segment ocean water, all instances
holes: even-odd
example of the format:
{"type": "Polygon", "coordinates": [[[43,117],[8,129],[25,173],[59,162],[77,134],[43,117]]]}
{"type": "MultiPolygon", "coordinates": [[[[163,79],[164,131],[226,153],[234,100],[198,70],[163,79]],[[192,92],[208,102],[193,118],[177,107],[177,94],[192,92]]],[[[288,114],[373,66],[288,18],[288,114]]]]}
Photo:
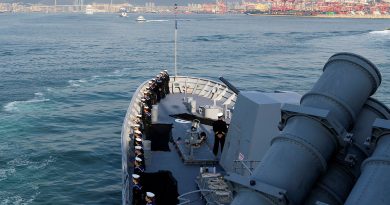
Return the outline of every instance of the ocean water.
{"type": "MultiPolygon", "coordinates": [[[[120,136],[122,121],[133,93],[139,84],[166,68],[173,74],[174,23],[172,15],[145,15],[145,18],[153,21],[142,23],[135,22],[136,14],[124,19],[112,14],[85,15],[81,14],[0,14],[0,204],[121,204],[121,167],[120,136]]],[[[375,97],[390,106],[390,32],[383,30],[389,26],[390,20],[360,19],[337,19],[232,15],[180,15],[178,38],[178,66],[180,75],[193,75],[216,79],[222,75],[241,90],[256,90],[260,91],[289,90],[303,94],[308,91],[321,74],[323,66],[329,57],[338,52],[352,52],[364,56],[377,65],[382,74],[382,84],[375,97]]]]}

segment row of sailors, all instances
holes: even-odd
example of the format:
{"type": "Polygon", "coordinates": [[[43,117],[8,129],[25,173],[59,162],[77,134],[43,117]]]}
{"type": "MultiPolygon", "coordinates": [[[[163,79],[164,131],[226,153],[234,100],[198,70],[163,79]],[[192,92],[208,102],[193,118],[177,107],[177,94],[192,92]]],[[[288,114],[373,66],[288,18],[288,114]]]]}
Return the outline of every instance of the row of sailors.
{"type": "Polygon", "coordinates": [[[135,125],[133,126],[134,142],[134,151],[135,155],[134,162],[133,186],[133,205],[155,205],[153,192],[144,192],[142,188],[141,181],[140,179],[145,170],[145,162],[143,146],[142,141],[143,131],[146,135],[151,125],[151,106],[157,103],[169,93],[169,83],[170,79],[167,70],[165,70],[155,77],[157,78],[149,81],[149,85],[144,92],[144,96],[141,100],[141,108],[142,114],[137,114],[135,121],[135,125]]]}
{"type": "Polygon", "coordinates": [[[157,103],[168,94],[170,93],[169,88],[169,82],[170,78],[169,75],[166,70],[155,76],[157,77],[148,82],[148,87],[145,89],[143,98],[146,100],[146,104],[150,107],[152,105],[157,103]]]}
{"type": "Polygon", "coordinates": [[[142,132],[139,130],[135,130],[134,133],[134,151],[135,155],[134,162],[134,173],[137,174],[142,174],[145,170],[145,162],[143,146],[142,139],[142,132]]]}
{"type": "Polygon", "coordinates": [[[147,109],[144,111],[146,112],[142,111],[142,115],[140,114],[136,115],[136,117],[134,121],[135,125],[133,125],[133,131],[140,130],[141,132],[145,132],[145,125],[151,126],[151,113],[149,107],[143,109],[147,109]],[[147,116],[149,117],[146,117],[147,116]]]}
{"type": "Polygon", "coordinates": [[[136,114],[136,119],[134,120],[135,124],[132,126],[133,132],[133,144],[135,156],[134,161],[134,172],[132,173],[138,174],[142,174],[145,170],[145,160],[144,156],[143,143],[142,144],[143,138],[143,132],[145,131],[145,127],[142,119],[142,115],[138,114],[137,116],[136,114]]]}
{"type": "Polygon", "coordinates": [[[133,125],[133,142],[135,158],[134,159],[134,169],[132,177],[133,184],[132,193],[133,193],[132,202],[133,205],[155,205],[155,198],[154,200],[155,195],[151,192],[145,192],[142,187],[141,177],[145,171],[145,161],[143,145],[143,130],[145,130],[144,122],[142,115],[137,115],[135,121],[135,125],[133,125]]]}
{"type": "Polygon", "coordinates": [[[147,136],[149,134],[149,130],[152,122],[151,115],[151,110],[152,106],[159,102],[163,97],[164,99],[166,95],[170,93],[169,88],[169,82],[170,78],[168,73],[166,69],[155,77],[157,78],[150,81],[149,82],[149,86],[145,89],[143,93],[144,95],[141,99],[140,107],[142,112],[140,118],[141,116],[142,121],[143,129],[142,129],[147,136]]]}
{"type": "MultiPolygon", "coordinates": [[[[151,107],[150,107],[146,105],[141,105],[142,109],[141,122],[143,126],[143,130],[146,135],[149,135],[149,131],[152,123],[152,120],[151,107]]],[[[136,115],[139,116],[141,115],[136,115]]]]}
{"type": "Polygon", "coordinates": [[[155,194],[151,192],[144,192],[141,183],[141,175],[136,174],[132,174],[133,188],[133,202],[132,200],[133,205],[155,205],[155,194]]]}
{"type": "Polygon", "coordinates": [[[133,193],[132,202],[133,205],[155,205],[154,196],[155,195],[151,192],[145,192],[142,187],[141,180],[141,175],[142,177],[145,170],[145,160],[142,139],[142,133],[139,128],[140,128],[140,124],[137,124],[133,127],[134,131],[133,135],[134,137],[134,151],[135,155],[134,162],[134,170],[132,175],[133,181],[132,179],[133,184],[132,193],[133,193]]]}

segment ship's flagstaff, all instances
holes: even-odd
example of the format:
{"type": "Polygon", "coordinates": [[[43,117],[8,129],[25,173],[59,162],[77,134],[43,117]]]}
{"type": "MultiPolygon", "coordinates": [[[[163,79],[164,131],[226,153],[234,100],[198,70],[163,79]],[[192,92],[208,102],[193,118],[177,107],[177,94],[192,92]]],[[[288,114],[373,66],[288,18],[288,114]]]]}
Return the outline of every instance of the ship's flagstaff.
{"type": "Polygon", "coordinates": [[[176,2],[174,6],[175,24],[174,41],[174,68],[175,78],[177,75],[177,17],[176,19],[177,13],[177,5],[176,2]]]}

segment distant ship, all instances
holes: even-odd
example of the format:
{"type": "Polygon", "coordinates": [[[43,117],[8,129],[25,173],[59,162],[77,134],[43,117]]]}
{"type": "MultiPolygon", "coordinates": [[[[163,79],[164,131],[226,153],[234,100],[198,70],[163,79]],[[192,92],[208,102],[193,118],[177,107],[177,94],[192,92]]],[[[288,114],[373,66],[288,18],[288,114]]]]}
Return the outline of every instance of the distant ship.
{"type": "Polygon", "coordinates": [[[120,15],[120,17],[127,17],[127,15],[128,17],[127,12],[121,12],[120,15]]]}
{"type": "MultiPolygon", "coordinates": [[[[350,53],[337,53],[329,58],[323,68],[323,72],[311,90],[303,96],[291,91],[260,92],[254,91],[240,91],[225,79],[221,77],[219,82],[201,77],[176,75],[176,62],[174,75],[169,75],[167,70],[161,71],[157,76],[142,83],[133,94],[123,123],[121,135],[122,145],[122,204],[146,204],[171,205],[175,204],[212,205],[326,205],[386,205],[390,204],[389,184],[390,176],[390,109],[379,101],[369,96],[374,94],[381,83],[381,74],[373,63],[361,56],[350,53]],[[228,125],[227,135],[215,132],[213,125],[218,120],[224,120],[228,125]],[[213,144],[216,137],[226,137],[223,150],[219,149],[215,152],[213,144]]],[[[176,29],[175,31],[175,55],[176,53],[176,29]]]]}
{"type": "Polygon", "coordinates": [[[126,8],[120,8],[120,12],[119,16],[122,17],[127,17],[128,15],[126,8]]]}
{"type": "Polygon", "coordinates": [[[258,10],[248,10],[243,13],[247,15],[264,14],[267,14],[267,12],[258,10]]]}
{"type": "Polygon", "coordinates": [[[85,10],[85,14],[90,15],[91,15],[95,12],[94,11],[91,5],[87,5],[85,10]]]}
{"type": "Polygon", "coordinates": [[[138,16],[136,20],[136,21],[140,22],[144,22],[147,20],[142,16],[138,16]]]}

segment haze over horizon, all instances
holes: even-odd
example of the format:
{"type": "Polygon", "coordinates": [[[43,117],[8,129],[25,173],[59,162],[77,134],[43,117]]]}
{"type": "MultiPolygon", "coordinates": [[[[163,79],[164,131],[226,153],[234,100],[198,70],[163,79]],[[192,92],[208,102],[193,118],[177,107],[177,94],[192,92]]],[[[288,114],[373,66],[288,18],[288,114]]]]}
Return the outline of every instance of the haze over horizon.
{"type": "MultiPolygon", "coordinates": [[[[135,5],[145,5],[146,2],[154,2],[156,6],[157,5],[172,5],[176,3],[179,5],[187,5],[190,3],[213,3],[216,1],[214,0],[162,0],[112,0],[114,4],[125,3],[129,3],[135,5]]],[[[54,0],[2,0],[1,3],[19,3],[38,4],[38,3],[45,4],[54,4],[54,0]]],[[[84,0],[84,4],[101,3],[110,3],[111,0],[84,0]]],[[[57,4],[61,5],[65,5],[74,4],[75,0],[57,0],[57,4]]]]}

